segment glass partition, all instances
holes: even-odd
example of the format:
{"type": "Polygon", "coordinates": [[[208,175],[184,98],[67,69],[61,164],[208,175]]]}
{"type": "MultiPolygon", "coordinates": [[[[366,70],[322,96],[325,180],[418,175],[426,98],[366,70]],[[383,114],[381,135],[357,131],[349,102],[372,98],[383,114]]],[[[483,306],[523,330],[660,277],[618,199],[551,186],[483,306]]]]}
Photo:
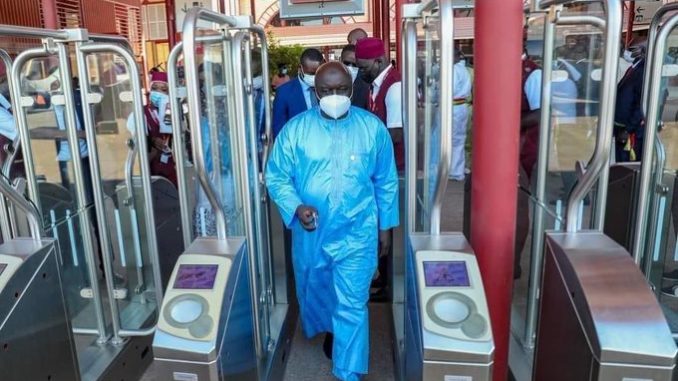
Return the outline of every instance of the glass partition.
{"type": "MultiPolygon", "coordinates": [[[[659,117],[659,127],[655,144],[655,154],[652,163],[652,174],[648,220],[646,224],[646,233],[643,262],[644,271],[660,301],[673,333],[678,333],[678,271],[678,195],[676,186],[678,166],[678,68],[675,57],[678,50],[678,31],[675,27],[670,33],[666,46],[663,52],[662,73],[658,103],[659,117]]],[[[633,196],[639,197],[634,189],[633,196]]],[[[633,168],[639,171],[640,166],[633,168]]]]}
{"type": "MultiPolygon", "coordinates": [[[[528,126],[521,134],[521,171],[519,179],[517,224],[514,275],[515,282],[512,317],[512,332],[525,349],[532,350],[535,332],[543,248],[543,235],[546,230],[565,230],[565,213],[570,194],[592,156],[598,135],[597,130],[604,47],[603,32],[598,26],[575,24],[568,20],[569,16],[587,15],[605,19],[600,5],[589,4],[584,6],[573,6],[564,8],[554,32],[550,106],[548,110],[543,109],[542,101],[544,52],[545,15],[535,15],[528,20],[525,47],[527,57],[523,62],[523,115],[531,112],[548,112],[549,126],[528,126]],[[539,172],[537,149],[540,135],[548,133],[545,172],[539,172]],[[534,155],[530,158],[527,140],[535,141],[534,155]]],[[[595,229],[596,186],[579,209],[581,229],[595,229]]]]}

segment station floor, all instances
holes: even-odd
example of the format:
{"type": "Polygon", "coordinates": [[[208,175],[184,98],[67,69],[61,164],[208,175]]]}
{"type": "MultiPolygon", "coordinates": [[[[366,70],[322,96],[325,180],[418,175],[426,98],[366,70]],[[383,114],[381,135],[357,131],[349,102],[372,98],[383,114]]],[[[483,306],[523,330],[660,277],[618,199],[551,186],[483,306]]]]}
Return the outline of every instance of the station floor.
{"type": "MultiPolygon", "coordinates": [[[[305,339],[298,325],[293,342],[289,360],[286,369],[284,381],[331,381],[336,380],[331,374],[331,361],[326,358],[322,351],[323,335],[310,340],[305,339]]],[[[364,381],[390,381],[394,380],[390,325],[382,322],[390,320],[390,305],[373,303],[370,307],[370,371],[364,381]]],[[[444,204],[442,227],[442,231],[461,231],[463,220],[463,210],[464,182],[450,181],[444,204]]],[[[152,364],[140,381],[164,381],[156,378],[154,364],[152,364]]]]}

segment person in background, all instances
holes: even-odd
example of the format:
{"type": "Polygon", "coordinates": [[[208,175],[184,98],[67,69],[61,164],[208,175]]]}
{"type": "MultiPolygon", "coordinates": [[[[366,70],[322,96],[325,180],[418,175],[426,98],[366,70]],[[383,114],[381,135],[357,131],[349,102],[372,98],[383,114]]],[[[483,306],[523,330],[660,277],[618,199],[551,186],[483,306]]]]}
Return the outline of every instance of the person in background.
{"type": "Polygon", "coordinates": [[[360,28],[357,28],[350,31],[347,36],[347,41],[349,45],[356,45],[357,41],[368,37],[367,33],[364,29],[360,28]]]}
{"type": "Polygon", "coordinates": [[[617,85],[617,93],[615,111],[615,123],[614,134],[616,141],[615,148],[616,162],[639,161],[642,155],[643,136],[645,124],[643,111],[641,106],[643,82],[645,67],[646,41],[634,41],[630,47],[624,51],[623,56],[625,60],[631,64],[617,85]]]}
{"type": "Polygon", "coordinates": [[[522,57],[522,96],[521,109],[519,167],[518,179],[519,185],[517,204],[516,237],[514,248],[514,279],[520,278],[522,274],[521,261],[521,255],[527,239],[530,227],[529,196],[532,172],[537,160],[541,110],[541,89],[542,69],[529,57],[525,48],[522,57]]]}
{"type": "Polygon", "coordinates": [[[453,114],[454,124],[452,134],[450,138],[452,145],[452,159],[449,174],[449,178],[456,181],[463,181],[465,177],[465,149],[469,111],[467,103],[467,98],[471,95],[472,85],[471,79],[465,63],[462,59],[462,55],[460,49],[455,49],[454,64],[453,68],[454,72],[453,103],[453,114]]]}
{"type": "Polygon", "coordinates": [[[318,69],[315,85],[320,107],[306,111],[289,121],[275,142],[266,171],[266,183],[273,201],[277,204],[286,226],[294,230],[292,256],[303,331],[308,338],[326,332],[323,348],[327,357],[333,359],[333,374],[342,381],[357,381],[368,372],[369,348],[369,322],[367,305],[371,278],[376,268],[376,251],[389,252],[391,244],[391,229],[399,225],[398,180],[390,137],[382,122],[369,112],[350,105],[352,79],[348,70],[339,62],[329,62],[318,69]]]}
{"type": "Polygon", "coordinates": [[[286,65],[285,64],[281,64],[279,65],[278,66],[278,72],[273,78],[271,82],[271,85],[273,90],[277,90],[280,86],[290,81],[290,78],[288,74],[288,69],[286,65]]]}
{"type": "Polygon", "coordinates": [[[586,43],[583,39],[581,40],[575,35],[569,35],[565,37],[565,44],[557,48],[556,47],[555,56],[567,60],[572,61],[572,63],[576,63],[576,62],[587,58],[588,55],[586,47],[586,43]]]}
{"type": "MultiPolygon", "coordinates": [[[[151,73],[149,100],[148,104],[144,108],[145,123],[147,128],[148,156],[151,175],[165,177],[177,187],[177,181],[176,168],[173,156],[171,143],[172,133],[169,96],[168,77],[166,72],[155,71],[151,73]]],[[[132,137],[136,137],[133,114],[128,119],[128,129],[132,133],[132,137]]]]}
{"type": "Polygon", "coordinates": [[[355,45],[347,45],[342,49],[341,56],[341,61],[348,69],[351,74],[353,81],[353,91],[351,99],[352,105],[364,109],[368,109],[368,99],[370,90],[370,86],[358,75],[359,71],[356,60],[355,53],[355,45]]]}
{"type": "Polygon", "coordinates": [[[317,97],[315,97],[315,74],[318,68],[325,60],[321,52],[314,48],[308,48],[302,52],[300,60],[297,78],[288,82],[277,88],[276,95],[273,104],[272,126],[274,139],[278,135],[285,124],[295,116],[318,105],[317,97]]]}
{"type": "MultiPolygon", "coordinates": [[[[386,56],[384,45],[381,39],[373,38],[365,38],[358,41],[356,47],[356,57],[361,77],[372,87],[368,97],[368,109],[382,121],[386,126],[392,141],[397,171],[404,171],[405,161],[402,106],[401,75],[390,63],[386,56]]],[[[373,281],[373,287],[377,290],[371,295],[372,301],[389,302],[389,265],[392,261],[392,253],[379,251],[378,277],[373,281]]]]}

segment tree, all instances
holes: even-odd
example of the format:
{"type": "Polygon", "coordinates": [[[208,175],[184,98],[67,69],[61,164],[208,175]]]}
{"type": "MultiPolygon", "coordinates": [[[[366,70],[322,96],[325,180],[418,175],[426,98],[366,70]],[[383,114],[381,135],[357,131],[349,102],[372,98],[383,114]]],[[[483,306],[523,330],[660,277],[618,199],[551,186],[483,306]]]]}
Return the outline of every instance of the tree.
{"type": "Polygon", "coordinates": [[[297,75],[300,57],[305,48],[301,45],[297,44],[284,46],[280,44],[276,37],[273,35],[272,31],[268,31],[267,34],[269,61],[269,70],[272,75],[278,74],[278,66],[282,64],[286,65],[288,69],[288,74],[291,78],[297,75]]]}

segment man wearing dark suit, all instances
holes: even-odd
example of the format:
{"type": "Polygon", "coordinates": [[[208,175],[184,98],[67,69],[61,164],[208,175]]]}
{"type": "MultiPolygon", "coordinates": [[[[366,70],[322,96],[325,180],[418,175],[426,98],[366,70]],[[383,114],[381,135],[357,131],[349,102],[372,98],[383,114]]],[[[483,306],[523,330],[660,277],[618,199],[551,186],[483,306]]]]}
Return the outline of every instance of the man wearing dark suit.
{"type": "Polygon", "coordinates": [[[355,45],[346,45],[341,52],[341,61],[350,71],[353,81],[353,90],[351,100],[353,106],[359,107],[368,110],[369,85],[358,75],[359,69],[356,62],[355,51],[355,45]]]}
{"type": "Polygon", "coordinates": [[[614,134],[616,142],[616,162],[637,161],[641,159],[644,130],[644,117],[641,105],[646,48],[646,43],[636,43],[624,51],[624,59],[632,64],[618,83],[615,113],[615,125],[614,134]]]}
{"type": "Polygon", "coordinates": [[[305,49],[300,58],[300,63],[298,71],[298,77],[287,82],[276,89],[276,95],[273,104],[273,118],[272,122],[273,136],[275,138],[287,122],[295,116],[318,105],[318,99],[315,93],[314,83],[315,79],[315,73],[319,66],[325,62],[323,55],[319,50],[312,48],[305,49]]]}

